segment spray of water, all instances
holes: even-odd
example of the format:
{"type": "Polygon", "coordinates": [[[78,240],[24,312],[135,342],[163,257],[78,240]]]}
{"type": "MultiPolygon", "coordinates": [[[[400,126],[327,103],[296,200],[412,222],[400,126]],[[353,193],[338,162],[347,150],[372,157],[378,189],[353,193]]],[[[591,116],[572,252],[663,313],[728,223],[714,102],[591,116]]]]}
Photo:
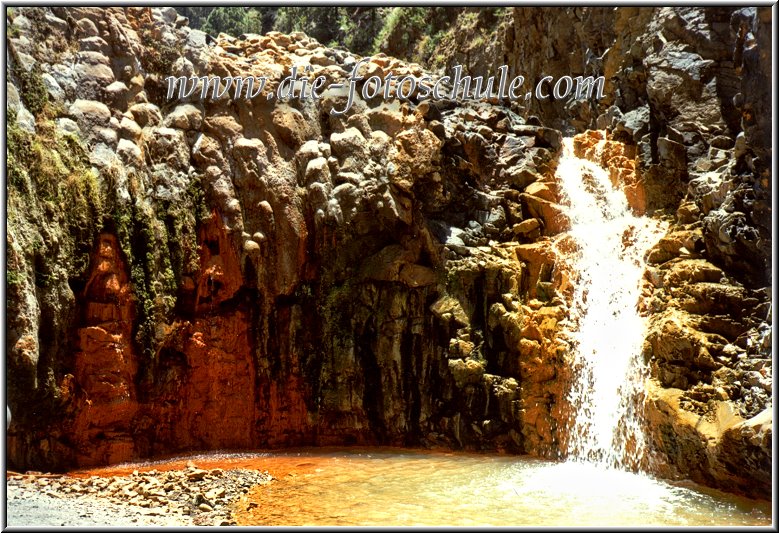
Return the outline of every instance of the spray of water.
{"type": "Polygon", "coordinates": [[[594,463],[602,466],[636,470],[646,468],[647,450],[642,424],[643,391],[648,369],[641,355],[646,323],[638,309],[641,281],[645,268],[644,256],[666,230],[661,222],[633,215],[622,190],[613,186],[606,171],[595,164],[574,156],[572,139],[565,139],[563,154],[556,172],[563,203],[571,223],[570,235],[575,243],[574,249],[561,254],[573,276],[574,288],[568,335],[573,357],[573,382],[568,397],[572,409],[568,432],[567,453],[570,460],[594,463]]]}

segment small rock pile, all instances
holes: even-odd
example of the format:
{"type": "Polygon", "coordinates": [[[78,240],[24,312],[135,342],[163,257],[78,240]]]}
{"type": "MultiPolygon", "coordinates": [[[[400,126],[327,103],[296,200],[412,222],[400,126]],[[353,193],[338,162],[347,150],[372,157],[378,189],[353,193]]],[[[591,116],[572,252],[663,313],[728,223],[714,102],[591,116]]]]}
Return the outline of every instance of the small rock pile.
{"type": "MultiPolygon", "coordinates": [[[[77,505],[85,500],[101,499],[103,503],[120,505],[142,520],[148,517],[164,517],[165,524],[192,525],[237,525],[232,517],[231,503],[255,485],[269,483],[273,478],[269,473],[253,470],[237,469],[225,470],[218,468],[207,470],[199,468],[190,462],[184,470],[159,471],[153,470],[142,472],[135,470],[131,475],[83,478],[65,475],[16,474],[8,476],[7,485],[10,514],[13,508],[13,500],[21,500],[41,494],[77,505]]],[[[160,521],[151,519],[152,523],[160,521]]]]}

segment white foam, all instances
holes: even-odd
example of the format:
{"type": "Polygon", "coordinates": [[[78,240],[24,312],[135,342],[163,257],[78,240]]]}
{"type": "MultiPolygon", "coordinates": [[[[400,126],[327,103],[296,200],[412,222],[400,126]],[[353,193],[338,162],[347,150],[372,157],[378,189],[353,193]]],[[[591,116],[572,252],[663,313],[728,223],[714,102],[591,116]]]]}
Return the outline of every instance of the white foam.
{"type": "Polygon", "coordinates": [[[563,203],[571,223],[570,234],[576,243],[576,250],[564,257],[575,277],[569,336],[573,350],[575,379],[569,394],[570,403],[575,408],[568,430],[568,454],[571,459],[591,462],[606,466],[635,468],[646,458],[646,446],[641,418],[642,395],[648,370],[641,356],[646,321],[638,311],[640,284],[645,268],[644,256],[665,232],[665,225],[653,219],[633,216],[623,191],[613,186],[606,171],[593,163],[576,157],[573,152],[572,139],[567,138],[557,172],[563,203]]]}

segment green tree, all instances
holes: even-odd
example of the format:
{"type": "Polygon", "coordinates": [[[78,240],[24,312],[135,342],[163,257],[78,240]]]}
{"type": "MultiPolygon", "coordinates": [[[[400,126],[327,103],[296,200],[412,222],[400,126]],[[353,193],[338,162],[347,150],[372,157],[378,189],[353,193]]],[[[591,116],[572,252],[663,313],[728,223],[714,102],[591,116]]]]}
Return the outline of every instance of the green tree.
{"type": "Polygon", "coordinates": [[[248,27],[249,19],[249,9],[245,7],[222,7],[215,8],[209,13],[207,18],[201,29],[209,34],[216,35],[220,33],[226,33],[233,36],[237,36],[250,31],[248,27]]]}
{"type": "Polygon", "coordinates": [[[197,29],[201,29],[209,14],[216,8],[212,7],[181,7],[177,6],[176,9],[179,14],[189,20],[189,27],[197,29]]]}

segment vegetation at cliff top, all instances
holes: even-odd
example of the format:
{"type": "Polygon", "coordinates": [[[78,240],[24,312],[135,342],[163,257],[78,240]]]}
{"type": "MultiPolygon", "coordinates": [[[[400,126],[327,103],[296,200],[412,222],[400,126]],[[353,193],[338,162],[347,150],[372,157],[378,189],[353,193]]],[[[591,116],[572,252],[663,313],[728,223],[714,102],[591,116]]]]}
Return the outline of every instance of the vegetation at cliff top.
{"type": "Polygon", "coordinates": [[[301,31],[322,43],[332,47],[341,46],[361,55],[370,55],[382,52],[408,60],[426,63],[434,61],[434,49],[458,18],[469,19],[477,18],[480,12],[498,16],[505,12],[505,8],[398,7],[377,7],[349,6],[345,7],[176,7],[178,12],[189,19],[190,26],[216,35],[222,32],[235,36],[247,33],[265,33],[276,30],[285,33],[301,31]]]}

